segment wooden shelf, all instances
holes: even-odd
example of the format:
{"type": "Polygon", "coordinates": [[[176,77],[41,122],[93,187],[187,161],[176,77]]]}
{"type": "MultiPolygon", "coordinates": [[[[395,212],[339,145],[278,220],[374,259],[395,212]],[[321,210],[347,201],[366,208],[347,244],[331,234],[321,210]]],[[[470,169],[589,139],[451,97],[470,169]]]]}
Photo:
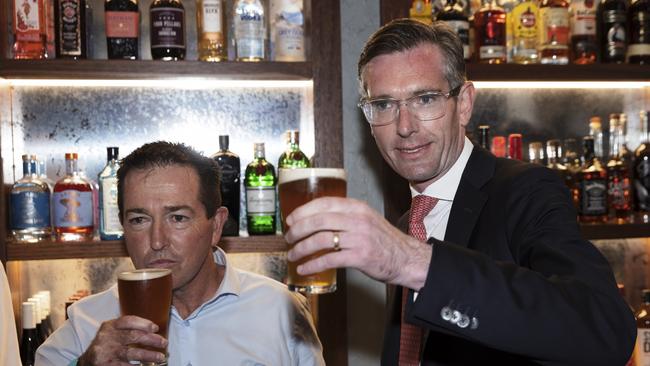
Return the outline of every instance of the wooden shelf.
{"type": "Polygon", "coordinates": [[[568,65],[543,65],[539,64],[529,65],[510,64],[492,65],[487,64],[467,63],[467,76],[469,80],[476,81],[628,81],[650,82],[650,67],[646,65],[612,64],[568,65]]]}
{"type": "Polygon", "coordinates": [[[585,238],[591,240],[606,239],[629,238],[641,238],[650,237],[650,223],[644,223],[640,220],[636,220],[639,222],[627,224],[580,224],[581,230],[585,238]]]}
{"type": "MultiPolygon", "coordinates": [[[[36,243],[18,243],[7,241],[7,260],[34,260],[84,258],[121,257],[129,256],[122,241],[103,241],[69,242],[64,243],[47,241],[36,243]]],[[[223,237],[219,246],[228,253],[254,253],[279,252],[286,251],[287,247],[283,237],[279,235],[271,235],[267,236],[241,237],[223,237]]]]}
{"type": "Polygon", "coordinates": [[[117,79],[123,80],[152,79],[159,80],[185,78],[197,78],[221,80],[308,80],[312,79],[312,64],[308,62],[260,62],[256,63],[242,62],[227,62],[213,63],[194,61],[181,61],[173,62],[138,60],[134,61],[122,60],[70,60],[59,59],[55,60],[0,60],[0,78],[23,79],[117,79]]]}

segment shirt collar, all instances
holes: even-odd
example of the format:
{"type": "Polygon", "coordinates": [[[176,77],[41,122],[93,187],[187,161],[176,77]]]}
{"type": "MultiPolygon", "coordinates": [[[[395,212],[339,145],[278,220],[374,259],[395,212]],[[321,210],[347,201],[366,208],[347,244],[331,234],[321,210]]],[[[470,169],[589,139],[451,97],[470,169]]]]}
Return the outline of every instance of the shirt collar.
{"type": "Polygon", "coordinates": [[[449,170],[441,177],[426,187],[424,191],[420,194],[411,184],[410,189],[412,197],[421,194],[437,198],[441,200],[453,201],[455,195],[461,179],[464,170],[474,147],[471,141],[465,136],[464,139],[464,145],[460,155],[456,161],[449,170]]]}

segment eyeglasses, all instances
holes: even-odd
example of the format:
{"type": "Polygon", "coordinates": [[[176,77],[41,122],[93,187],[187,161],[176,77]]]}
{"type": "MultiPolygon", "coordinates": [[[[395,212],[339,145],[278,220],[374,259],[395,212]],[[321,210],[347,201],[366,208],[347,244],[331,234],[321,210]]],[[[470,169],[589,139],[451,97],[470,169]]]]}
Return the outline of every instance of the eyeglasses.
{"type": "Polygon", "coordinates": [[[374,99],[361,99],[358,105],[363,111],[366,118],[370,125],[375,126],[381,126],[391,124],[399,117],[400,107],[403,103],[408,109],[409,113],[413,114],[415,118],[421,121],[435,120],[443,117],[446,112],[445,103],[449,98],[458,96],[463,86],[462,84],[446,93],[436,91],[427,91],[402,100],[390,98],[374,99]]]}

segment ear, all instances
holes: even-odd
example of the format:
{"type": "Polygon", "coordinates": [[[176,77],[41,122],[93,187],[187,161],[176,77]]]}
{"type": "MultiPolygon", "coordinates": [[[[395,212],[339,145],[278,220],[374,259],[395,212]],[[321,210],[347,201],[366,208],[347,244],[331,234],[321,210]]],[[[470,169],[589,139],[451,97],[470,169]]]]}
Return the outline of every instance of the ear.
{"type": "Polygon", "coordinates": [[[215,214],[212,218],[213,231],[212,238],[212,247],[215,248],[217,247],[220,240],[223,227],[228,217],[228,210],[225,206],[220,206],[217,210],[215,214]]]}
{"type": "Polygon", "coordinates": [[[475,97],[475,89],[472,82],[466,82],[462,88],[458,97],[457,111],[459,118],[459,122],[461,127],[466,128],[469,123],[471,116],[473,108],[475,97]]]}

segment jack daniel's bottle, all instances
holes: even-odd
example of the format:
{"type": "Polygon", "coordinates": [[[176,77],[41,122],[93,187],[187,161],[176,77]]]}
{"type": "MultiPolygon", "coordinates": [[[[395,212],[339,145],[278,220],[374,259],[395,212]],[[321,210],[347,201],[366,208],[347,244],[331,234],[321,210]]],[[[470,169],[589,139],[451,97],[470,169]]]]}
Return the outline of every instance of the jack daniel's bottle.
{"type": "Polygon", "coordinates": [[[235,154],[228,150],[229,146],[229,135],[219,135],[219,142],[220,150],[211,157],[217,161],[221,169],[221,193],[222,205],[228,209],[228,217],[224,225],[222,235],[227,236],[239,236],[239,230],[240,196],[240,158],[235,154]]]}

